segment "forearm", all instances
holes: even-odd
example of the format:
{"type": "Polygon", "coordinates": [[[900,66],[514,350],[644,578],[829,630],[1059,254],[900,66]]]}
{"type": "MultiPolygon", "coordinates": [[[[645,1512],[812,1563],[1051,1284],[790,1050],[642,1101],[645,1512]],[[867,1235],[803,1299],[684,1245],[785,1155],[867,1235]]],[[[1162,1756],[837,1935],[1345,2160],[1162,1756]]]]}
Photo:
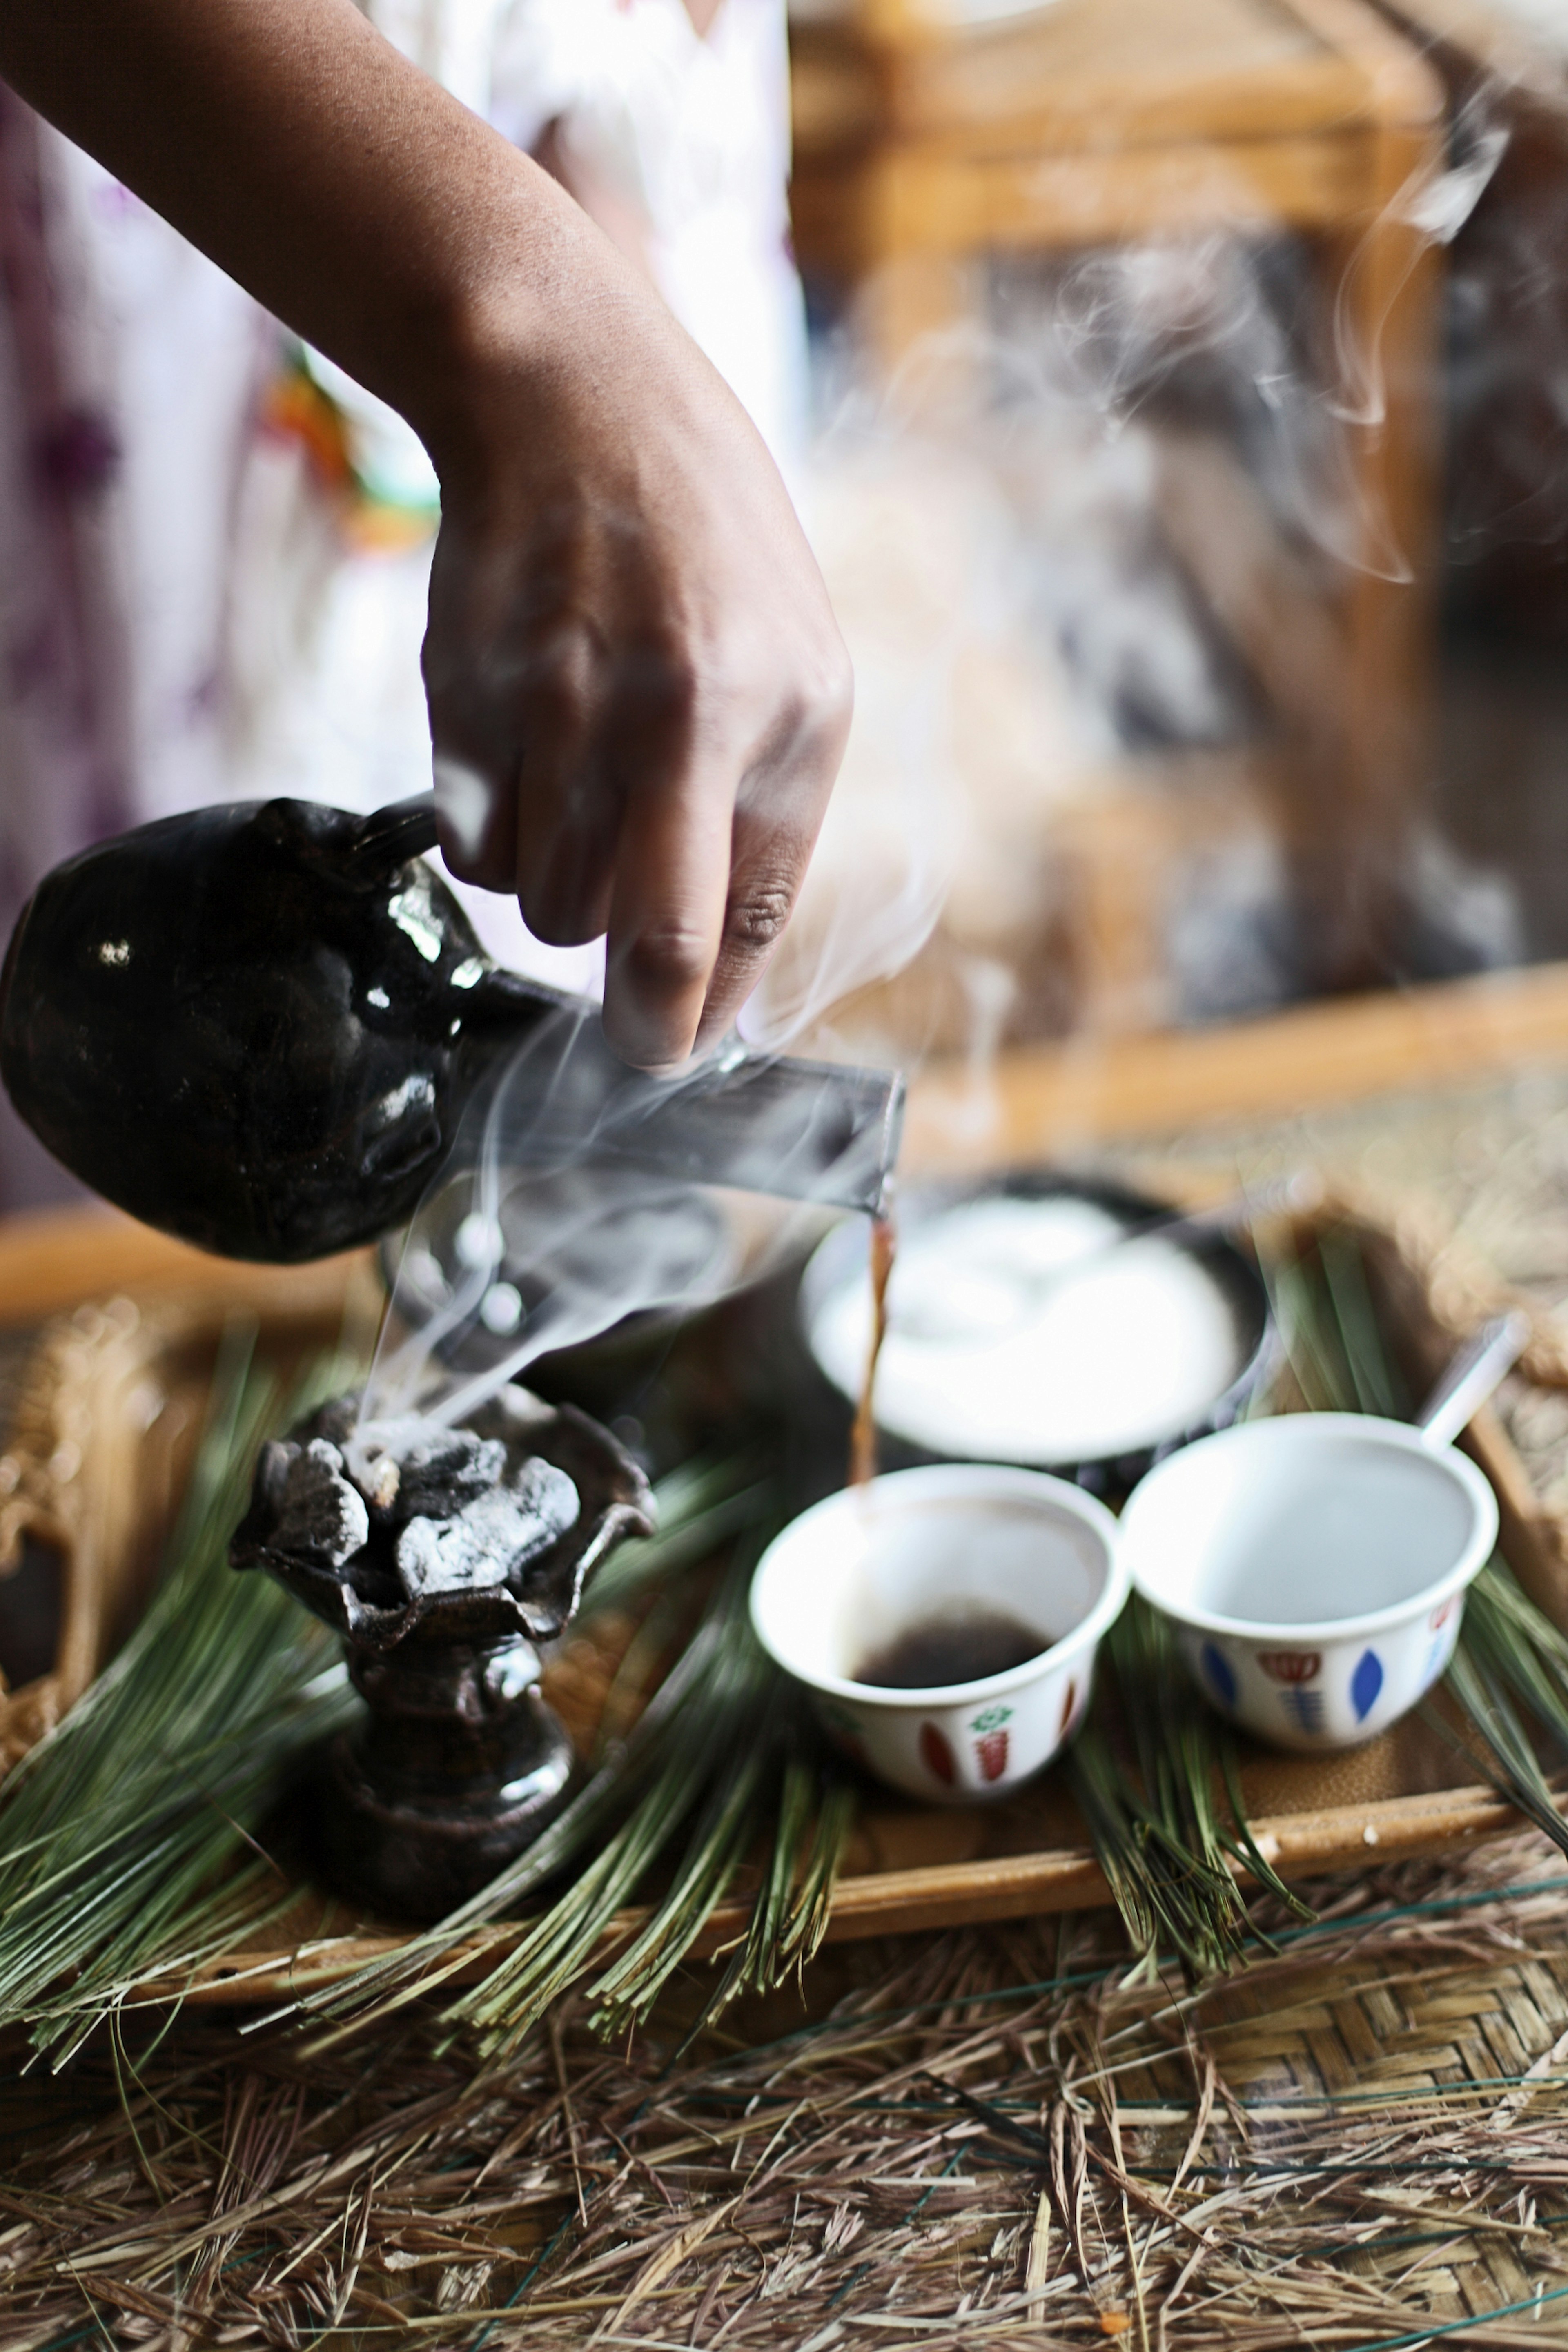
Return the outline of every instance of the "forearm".
{"type": "Polygon", "coordinates": [[[442,509],[424,656],[445,853],[462,877],[517,892],[536,935],[565,945],[607,929],[605,1027],[613,1044],[647,1067],[678,1061],[731,1021],[792,904],[842,750],[850,709],[848,666],[815,565],[778,474],[736,400],[647,282],[552,180],[405,60],[345,0],[0,0],[0,74],[288,322],[403,413],[425,440],[442,479],[442,509]]]}
{"type": "Polygon", "coordinates": [[[552,179],[404,58],[346,0],[0,0],[0,74],[276,313],[408,416],[437,456],[467,439],[467,420],[448,411],[471,400],[493,321],[505,318],[508,336],[536,323],[542,348],[570,310],[584,237],[599,238],[552,179]]]}

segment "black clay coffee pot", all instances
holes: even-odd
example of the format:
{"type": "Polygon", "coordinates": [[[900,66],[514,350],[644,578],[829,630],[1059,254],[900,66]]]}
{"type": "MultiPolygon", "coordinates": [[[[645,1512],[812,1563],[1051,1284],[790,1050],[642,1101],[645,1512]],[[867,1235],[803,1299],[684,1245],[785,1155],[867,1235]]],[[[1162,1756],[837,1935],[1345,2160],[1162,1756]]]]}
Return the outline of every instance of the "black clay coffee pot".
{"type": "Polygon", "coordinates": [[[0,1072],[16,1108],[58,1159],[95,1190],[136,1217],[207,1249],[240,1258],[294,1263],[373,1240],[409,1217],[452,1150],[466,1111],[505,1078],[510,1125],[500,1144],[510,1165],[569,1165],[587,1157],[657,1173],[875,1211],[898,1147],[903,1091],[898,1076],[729,1052],[672,1081],[628,1071],[607,1048],[595,1007],[496,968],[483,952],[458,902],[420,854],[436,841],[432,795],[368,817],[289,799],[208,808],[146,825],[65,863],[47,876],[17,921],[0,982],[0,1072]]]}

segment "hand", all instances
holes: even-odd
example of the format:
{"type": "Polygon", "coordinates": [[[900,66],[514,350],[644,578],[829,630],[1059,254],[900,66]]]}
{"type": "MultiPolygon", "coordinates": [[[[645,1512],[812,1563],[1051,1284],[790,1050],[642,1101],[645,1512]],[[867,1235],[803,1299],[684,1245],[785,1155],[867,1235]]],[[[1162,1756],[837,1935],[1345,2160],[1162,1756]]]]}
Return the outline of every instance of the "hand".
{"type": "Polygon", "coordinates": [[[727,387],[635,272],[584,220],[570,272],[571,299],[542,349],[536,319],[477,356],[452,445],[435,449],[444,496],[425,651],[443,853],[459,877],[517,895],[530,930],[551,945],[574,944],[608,932],[605,1027],[618,1053],[642,1066],[672,1066],[724,1034],[756,982],[795,901],[842,754],[852,701],[849,666],[814,560],[771,457],[727,387]]]}
{"type": "Polygon", "coordinates": [[[405,59],[343,0],[0,0],[0,71],[278,313],[408,418],[428,446],[444,486],[426,657],[445,847],[456,873],[519,894],[529,925],[546,941],[577,941],[608,929],[605,1030],[628,1060],[662,1067],[723,1033],[756,980],[794,902],[848,730],[850,673],[819,576],[772,461],[728,390],[637,273],[552,180],[405,59]]]}

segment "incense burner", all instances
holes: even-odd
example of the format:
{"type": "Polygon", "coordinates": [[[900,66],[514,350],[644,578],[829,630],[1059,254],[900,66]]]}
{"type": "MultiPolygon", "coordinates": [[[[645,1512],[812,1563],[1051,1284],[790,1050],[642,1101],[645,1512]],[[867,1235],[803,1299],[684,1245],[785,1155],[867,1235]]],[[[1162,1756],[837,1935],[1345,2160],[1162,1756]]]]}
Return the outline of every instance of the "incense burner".
{"type": "Polygon", "coordinates": [[[457,1431],[418,1415],[377,1424],[361,1422],[357,1397],[339,1398],[261,1453],[247,1514],[230,1545],[233,1567],[268,1571],[343,1637],[351,1677],[369,1709],[362,1727],[340,1737],[321,1762],[312,1827],[326,1875],[377,1909],[438,1918],[477,1891],[538,1836],[566,1792],[573,1764],[570,1738],[539,1691],[539,1643],[557,1638],[571,1620],[589,1572],[622,1537],[652,1529],[647,1486],[638,1467],[605,1430],[569,1405],[552,1411],[518,1388],[504,1389],[457,1431]]]}

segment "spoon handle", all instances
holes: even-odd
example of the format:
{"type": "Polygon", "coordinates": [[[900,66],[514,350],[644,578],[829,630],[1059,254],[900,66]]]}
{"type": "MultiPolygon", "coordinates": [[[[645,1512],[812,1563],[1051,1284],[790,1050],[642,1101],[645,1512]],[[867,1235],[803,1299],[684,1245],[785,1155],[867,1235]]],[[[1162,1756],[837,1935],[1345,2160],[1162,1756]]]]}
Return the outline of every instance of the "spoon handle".
{"type": "Polygon", "coordinates": [[[1519,1308],[1489,1320],[1452,1362],[1415,1419],[1426,1444],[1436,1450],[1451,1443],[1464,1430],[1521,1355],[1531,1335],[1531,1318],[1519,1308]]]}

